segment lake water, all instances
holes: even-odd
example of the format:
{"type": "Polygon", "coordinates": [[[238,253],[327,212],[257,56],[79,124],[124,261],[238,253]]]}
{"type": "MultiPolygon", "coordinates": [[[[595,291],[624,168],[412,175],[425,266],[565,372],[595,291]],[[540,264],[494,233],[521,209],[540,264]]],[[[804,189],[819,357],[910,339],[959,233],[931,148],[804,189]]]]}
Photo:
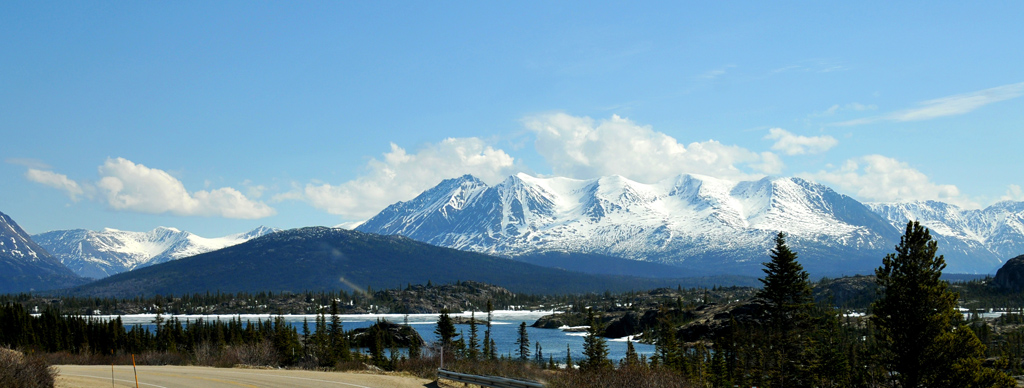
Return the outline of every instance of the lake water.
{"type": "MultiPolygon", "coordinates": [[[[551,314],[551,311],[493,311],[492,334],[499,355],[515,356],[519,324],[525,322],[527,326],[527,331],[531,344],[531,357],[535,352],[535,342],[540,343],[545,361],[550,355],[558,362],[565,359],[567,345],[571,350],[573,360],[577,361],[582,358],[583,345],[585,333],[567,332],[557,329],[544,329],[528,327],[540,317],[551,314]]],[[[401,324],[407,322],[415,329],[428,344],[437,340],[435,331],[438,314],[362,314],[358,315],[340,315],[345,330],[368,327],[379,319],[401,324]]],[[[162,315],[166,319],[174,317],[183,322],[194,322],[199,319],[208,320],[228,320],[239,318],[244,322],[251,321],[273,319],[275,315],[261,314],[243,315],[162,315]]],[[[124,326],[140,325],[152,330],[155,314],[121,315],[124,326]]],[[[625,356],[627,345],[624,339],[608,339],[609,359],[617,362],[625,356]]],[[[316,315],[283,315],[284,319],[301,334],[304,319],[309,321],[310,331],[315,330],[316,315]]],[[[654,352],[654,346],[634,342],[634,347],[638,354],[650,357],[654,352]]],[[[468,341],[469,325],[456,325],[456,331],[464,334],[468,341]]],[[[482,342],[486,327],[478,324],[478,336],[482,342]]],[[[479,319],[486,319],[486,313],[477,312],[475,316],[479,319]]],[[[461,316],[469,318],[471,313],[451,314],[452,317],[461,316]]],[[[112,319],[112,316],[96,316],[92,318],[112,319]]]]}

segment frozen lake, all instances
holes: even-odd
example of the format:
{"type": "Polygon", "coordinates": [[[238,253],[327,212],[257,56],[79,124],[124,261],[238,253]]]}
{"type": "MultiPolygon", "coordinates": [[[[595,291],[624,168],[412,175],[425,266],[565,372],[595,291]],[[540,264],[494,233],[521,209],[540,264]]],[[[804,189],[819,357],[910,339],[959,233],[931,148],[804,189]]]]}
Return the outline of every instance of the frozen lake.
{"type": "MultiPolygon", "coordinates": [[[[557,362],[565,359],[567,346],[571,349],[573,360],[581,360],[585,333],[573,332],[564,332],[558,329],[543,329],[528,327],[540,317],[554,313],[550,311],[493,311],[492,334],[499,355],[514,356],[516,350],[517,331],[520,323],[525,322],[531,343],[540,342],[545,360],[551,355],[557,362]]],[[[379,319],[401,324],[407,322],[429,343],[438,339],[434,332],[439,314],[360,314],[356,315],[339,315],[345,330],[368,327],[379,319]]],[[[241,314],[239,315],[162,315],[166,319],[173,317],[184,323],[199,320],[229,320],[241,317],[242,322],[272,319],[277,315],[267,314],[241,314]]],[[[140,325],[151,329],[156,315],[152,314],[121,315],[124,326],[140,325]]],[[[301,336],[303,320],[308,320],[310,331],[315,330],[316,315],[282,315],[288,324],[296,328],[301,336]]],[[[624,357],[627,345],[625,339],[609,339],[607,342],[609,350],[609,360],[618,361],[624,357]]],[[[654,345],[634,343],[637,354],[651,356],[654,352],[654,345]]],[[[456,330],[463,333],[468,340],[469,332],[469,325],[456,325],[456,330]]],[[[478,336],[482,342],[486,326],[478,325],[478,336]]],[[[94,319],[112,319],[117,316],[101,316],[90,316],[94,319]]],[[[469,318],[471,313],[449,314],[453,317],[461,316],[469,318]]],[[[486,313],[476,312],[477,319],[486,319],[486,313]]],[[[535,351],[535,345],[531,345],[531,356],[535,351]]],[[[327,316],[328,324],[331,317],[327,316]]]]}

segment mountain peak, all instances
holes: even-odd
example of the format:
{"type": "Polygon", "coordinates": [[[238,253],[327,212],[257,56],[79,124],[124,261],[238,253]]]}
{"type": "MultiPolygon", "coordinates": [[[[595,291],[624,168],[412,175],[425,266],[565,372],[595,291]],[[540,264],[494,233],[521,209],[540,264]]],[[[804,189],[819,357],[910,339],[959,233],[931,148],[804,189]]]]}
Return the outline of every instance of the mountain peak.
{"type": "Polygon", "coordinates": [[[29,235],[9,216],[0,211],[0,293],[28,292],[35,290],[43,290],[60,288],[81,283],[81,279],[47,252],[44,248],[35,243],[29,235]]]}

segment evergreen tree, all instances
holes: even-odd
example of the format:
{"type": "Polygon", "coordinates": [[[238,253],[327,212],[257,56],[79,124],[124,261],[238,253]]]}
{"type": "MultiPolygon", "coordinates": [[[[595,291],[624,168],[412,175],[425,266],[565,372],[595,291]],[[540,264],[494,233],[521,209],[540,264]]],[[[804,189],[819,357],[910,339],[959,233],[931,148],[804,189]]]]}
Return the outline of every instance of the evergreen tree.
{"type": "Polygon", "coordinates": [[[351,359],[349,344],[344,332],[341,322],[337,300],[333,298],[331,305],[331,323],[329,329],[329,336],[330,352],[334,361],[347,361],[351,359]]]}
{"type": "Polygon", "coordinates": [[[776,386],[787,387],[803,387],[811,385],[810,372],[812,357],[810,335],[813,331],[811,315],[814,306],[808,274],[797,261],[797,254],[786,245],[785,234],[781,232],[775,238],[775,246],[770,252],[771,261],[764,263],[765,278],[759,279],[763,284],[763,288],[757,293],[757,297],[765,304],[767,316],[767,346],[773,357],[767,373],[776,386]]]}
{"type": "Polygon", "coordinates": [[[467,347],[467,355],[469,360],[474,361],[478,360],[479,349],[479,345],[478,332],[475,317],[475,312],[471,312],[470,328],[470,332],[469,341],[467,347]]]}
{"type": "Polygon", "coordinates": [[[452,344],[452,339],[455,337],[456,329],[447,309],[443,309],[437,322],[435,332],[438,336],[441,346],[445,348],[450,348],[452,344]]]}
{"type": "Polygon", "coordinates": [[[483,348],[482,352],[485,359],[491,360],[495,359],[495,352],[491,347],[491,326],[493,306],[492,301],[488,298],[486,312],[487,310],[487,317],[486,328],[484,333],[483,348]]]}
{"type": "Polygon", "coordinates": [[[518,337],[516,341],[518,354],[520,361],[525,361],[529,359],[530,353],[530,342],[526,328],[526,322],[521,322],[518,332],[518,337]]]}
{"type": "Polygon", "coordinates": [[[581,369],[588,370],[597,370],[611,367],[611,363],[608,359],[608,351],[606,342],[600,333],[601,329],[594,316],[592,308],[588,312],[588,319],[589,325],[583,346],[585,358],[580,364],[581,369]]]}
{"type": "Polygon", "coordinates": [[[566,369],[571,371],[574,367],[572,358],[571,353],[571,349],[569,344],[567,344],[566,347],[567,351],[566,360],[566,369]]]}
{"type": "Polygon", "coordinates": [[[620,365],[623,367],[634,367],[639,365],[639,358],[632,341],[627,338],[627,347],[625,357],[621,360],[620,365]]]}
{"type": "Polygon", "coordinates": [[[410,345],[408,350],[409,354],[409,358],[415,360],[420,358],[422,352],[421,347],[422,345],[420,341],[414,339],[410,345]]]}
{"type": "Polygon", "coordinates": [[[877,328],[875,336],[882,350],[881,360],[898,386],[902,388],[935,387],[1012,387],[1014,381],[1001,372],[982,367],[981,360],[984,355],[984,346],[964,323],[963,317],[957,309],[958,295],[950,290],[947,282],[939,279],[946,265],[943,256],[936,256],[937,243],[931,239],[930,232],[915,221],[908,223],[894,254],[887,255],[883,260],[883,265],[875,271],[880,295],[872,305],[874,315],[871,320],[877,328]]]}

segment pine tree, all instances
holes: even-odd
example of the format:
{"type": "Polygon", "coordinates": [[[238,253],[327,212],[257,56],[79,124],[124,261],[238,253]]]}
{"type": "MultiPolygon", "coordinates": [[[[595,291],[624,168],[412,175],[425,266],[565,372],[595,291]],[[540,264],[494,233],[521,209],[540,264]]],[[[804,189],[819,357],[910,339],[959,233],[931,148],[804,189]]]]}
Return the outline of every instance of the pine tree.
{"type": "Polygon", "coordinates": [[[482,351],[484,360],[485,359],[491,360],[495,359],[495,352],[491,347],[491,325],[493,306],[492,302],[489,298],[487,301],[487,318],[486,327],[484,335],[483,345],[483,349],[482,351]]]}
{"type": "Polygon", "coordinates": [[[521,322],[518,332],[518,337],[516,341],[518,348],[517,350],[520,361],[527,361],[530,355],[530,342],[526,328],[526,322],[521,322]]]}
{"type": "Polygon", "coordinates": [[[883,260],[883,265],[875,270],[880,297],[872,304],[874,314],[872,321],[876,328],[875,336],[882,350],[882,362],[900,388],[935,387],[1012,387],[1014,381],[1001,372],[982,367],[981,360],[984,355],[984,346],[964,323],[963,317],[957,309],[958,295],[950,290],[948,283],[939,278],[946,265],[943,256],[936,256],[937,243],[931,239],[930,232],[915,221],[908,223],[894,254],[887,255],[883,260]]]}
{"type": "Polygon", "coordinates": [[[436,327],[435,332],[438,336],[441,346],[445,348],[450,348],[452,344],[452,339],[455,337],[456,329],[447,309],[443,309],[439,317],[436,327]]]}
{"type": "Polygon", "coordinates": [[[603,337],[600,335],[601,329],[594,316],[592,308],[588,312],[588,318],[589,326],[583,345],[585,358],[580,364],[581,369],[588,370],[597,370],[606,368],[612,366],[608,359],[608,352],[607,345],[603,337]]]}
{"type": "Polygon", "coordinates": [[[475,312],[471,312],[470,329],[470,333],[467,351],[468,360],[475,361],[478,359],[479,347],[478,331],[475,318],[475,312]]]}
{"type": "Polygon", "coordinates": [[[347,361],[351,359],[349,344],[344,332],[341,322],[337,300],[333,299],[331,305],[331,321],[329,329],[329,343],[333,360],[338,361],[347,361]]]}
{"type": "Polygon", "coordinates": [[[569,344],[567,344],[566,347],[567,351],[566,360],[566,369],[571,371],[574,367],[572,358],[571,353],[571,349],[569,344]]]}
{"type": "Polygon", "coordinates": [[[770,252],[771,261],[764,263],[765,278],[760,279],[764,286],[756,295],[765,304],[767,316],[767,345],[773,355],[768,377],[778,386],[791,387],[801,387],[810,386],[811,349],[810,336],[812,331],[811,313],[814,307],[809,280],[809,275],[797,261],[797,254],[786,245],[785,234],[781,232],[775,238],[776,245],[770,252]]]}
{"type": "Polygon", "coordinates": [[[639,365],[639,358],[632,341],[627,338],[627,347],[625,355],[619,364],[623,367],[634,367],[639,365]]]}

